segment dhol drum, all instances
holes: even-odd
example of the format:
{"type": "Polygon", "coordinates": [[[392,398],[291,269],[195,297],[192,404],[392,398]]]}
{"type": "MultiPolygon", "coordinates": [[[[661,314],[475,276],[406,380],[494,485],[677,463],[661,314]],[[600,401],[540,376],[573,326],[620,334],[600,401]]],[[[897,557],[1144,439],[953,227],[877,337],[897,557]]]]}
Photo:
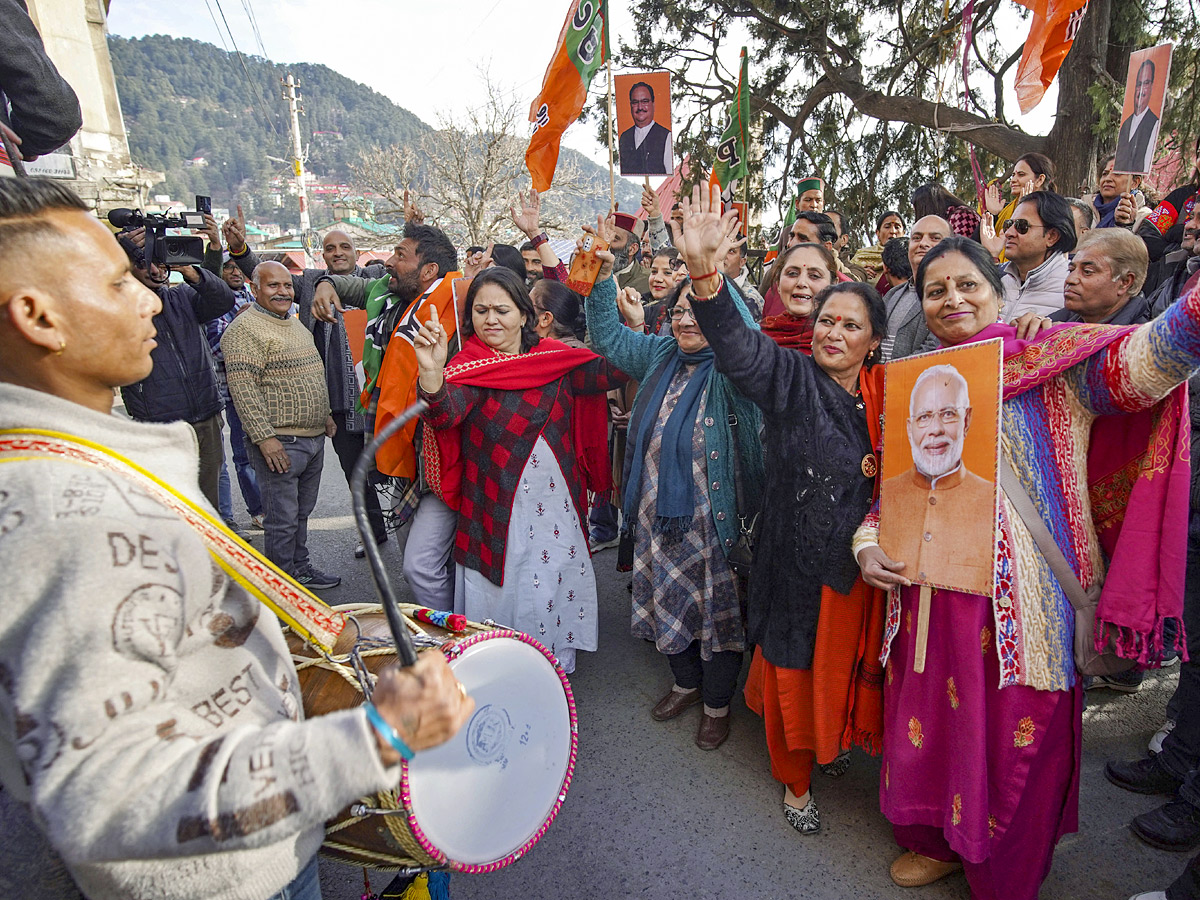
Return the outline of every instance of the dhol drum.
{"type": "MultiPolygon", "coordinates": [[[[381,869],[448,866],[453,872],[478,873],[498,870],[524,856],[546,832],[565,799],[574,768],[577,749],[577,717],[570,685],[551,653],[526,634],[469,623],[466,633],[458,634],[416,620],[401,606],[419,652],[442,652],[477,705],[472,717],[454,738],[403,763],[399,788],[367,798],[343,811],[328,823],[322,854],[341,861],[381,869]]],[[[394,646],[383,609],[377,605],[336,606],[354,620],[340,638],[333,657],[325,658],[290,631],[287,636],[298,671],[307,717],[361,705],[360,678],[395,662],[394,646]]]]}

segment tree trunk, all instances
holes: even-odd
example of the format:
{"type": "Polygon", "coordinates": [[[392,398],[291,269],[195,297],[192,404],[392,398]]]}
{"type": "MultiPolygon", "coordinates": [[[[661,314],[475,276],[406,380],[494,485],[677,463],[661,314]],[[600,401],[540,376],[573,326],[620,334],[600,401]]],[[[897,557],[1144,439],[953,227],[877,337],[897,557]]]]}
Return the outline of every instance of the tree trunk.
{"type": "Polygon", "coordinates": [[[1078,32],[1058,74],[1059,91],[1055,123],[1048,137],[1045,152],[1056,165],[1058,191],[1066,196],[1078,196],[1084,191],[1094,190],[1097,180],[1097,168],[1101,139],[1092,132],[1096,116],[1089,88],[1105,71],[1112,0],[1090,0],[1078,32]]]}

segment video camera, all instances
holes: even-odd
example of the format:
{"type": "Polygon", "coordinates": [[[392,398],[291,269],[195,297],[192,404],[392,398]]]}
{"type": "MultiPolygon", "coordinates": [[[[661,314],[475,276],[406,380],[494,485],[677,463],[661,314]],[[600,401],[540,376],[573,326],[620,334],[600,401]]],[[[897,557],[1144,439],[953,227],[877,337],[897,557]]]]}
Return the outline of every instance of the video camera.
{"type": "Polygon", "coordinates": [[[152,261],[164,266],[202,265],[204,254],[204,237],[167,235],[168,228],[186,228],[195,229],[204,227],[204,214],[197,211],[183,211],[177,216],[162,214],[145,214],[140,210],[117,208],[109,212],[107,217],[110,223],[119,229],[145,227],[144,255],[148,267],[152,261]]]}

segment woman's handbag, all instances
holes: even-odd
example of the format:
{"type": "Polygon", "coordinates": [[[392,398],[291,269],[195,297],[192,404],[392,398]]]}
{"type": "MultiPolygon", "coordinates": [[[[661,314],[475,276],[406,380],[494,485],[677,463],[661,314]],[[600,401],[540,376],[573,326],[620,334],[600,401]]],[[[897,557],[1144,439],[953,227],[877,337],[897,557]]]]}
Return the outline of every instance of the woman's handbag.
{"type": "Polygon", "coordinates": [[[1081,674],[1089,676],[1117,674],[1131,669],[1136,662],[1118,656],[1115,651],[1116,640],[1113,626],[1109,626],[1103,652],[1096,649],[1095,633],[1097,609],[1103,583],[1096,583],[1086,592],[1078,580],[1007,459],[1001,459],[1001,483],[1005,493],[1017,514],[1023,521],[1075,611],[1074,661],[1081,674]]]}
{"type": "Polygon", "coordinates": [[[732,411],[732,398],[730,395],[730,404],[729,423],[734,450],[734,472],[735,492],[739,532],[736,542],[727,555],[727,561],[736,575],[743,579],[748,579],[753,565],[754,550],[759,534],[761,511],[747,511],[743,482],[740,446],[738,439],[738,421],[736,413],[732,411]]]}

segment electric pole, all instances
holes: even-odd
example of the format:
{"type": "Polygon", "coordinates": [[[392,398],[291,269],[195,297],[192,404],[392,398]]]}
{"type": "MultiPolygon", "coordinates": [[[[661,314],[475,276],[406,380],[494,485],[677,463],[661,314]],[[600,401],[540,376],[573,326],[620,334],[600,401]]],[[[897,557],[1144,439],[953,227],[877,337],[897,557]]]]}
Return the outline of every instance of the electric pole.
{"type": "Polygon", "coordinates": [[[300,105],[302,95],[298,88],[300,82],[289,73],[286,78],[281,80],[283,87],[283,98],[287,101],[289,106],[292,149],[294,182],[296,186],[299,200],[301,243],[304,248],[306,267],[312,262],[307,246],[307,234],[311,230],[304,167],[304,154],[299,124],[299,116],[303,111],[300,105]]]}

